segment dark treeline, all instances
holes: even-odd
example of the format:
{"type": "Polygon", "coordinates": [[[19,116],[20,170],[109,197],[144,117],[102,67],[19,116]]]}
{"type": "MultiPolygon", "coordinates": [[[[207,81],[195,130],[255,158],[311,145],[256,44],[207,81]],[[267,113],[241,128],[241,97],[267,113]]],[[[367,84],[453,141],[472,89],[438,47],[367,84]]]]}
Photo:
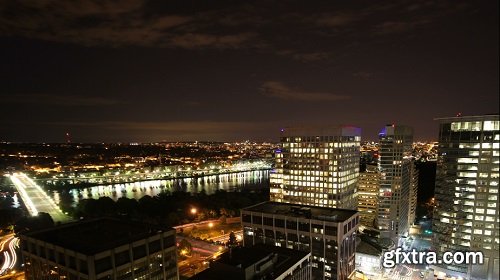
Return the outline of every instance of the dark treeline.
{"type": "Polygon", "coordinates": [[[139,219],[147,222],[171,226],[208,219],[219,218],[223,216],[227,217],[238,216],[240,209],[269,199],[269,189],[252,191],[245,190],[238,192],[229,192],[222,190],[216,191],[213,195],[208,195],[204,192],[196,194],[192,194],[180,191],[174,192],[165,192],[153,197],[149,196],[145,196],[138,200],[121,197],[116,202],[108,197],[102,197],[98,199],[86,199],[81,201],[76,208],[69,211],[76,219],[100,217],[105,216],[113,216],[128,217],[132,219],[139,219]],[[192,208],[196,209],[195,213],[190,212],[192,208]]]}

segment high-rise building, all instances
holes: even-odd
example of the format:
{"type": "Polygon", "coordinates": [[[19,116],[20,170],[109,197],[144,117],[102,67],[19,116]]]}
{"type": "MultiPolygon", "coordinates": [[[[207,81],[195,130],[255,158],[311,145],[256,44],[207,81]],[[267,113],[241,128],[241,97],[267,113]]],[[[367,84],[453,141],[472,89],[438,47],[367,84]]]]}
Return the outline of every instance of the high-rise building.
{"type": "Polygon", "coordinates": [[[107,218],[97,219],[66,224],[44,230],[30,232],[20,235],[22,252],[27,280],[48,279],[84,279],[88,280],[105,279],[115,280],[122,279],[165,279],[172,280],[179,279],[178,274],[175,230],[170,228],[164,228],[138,222],[133,222],[107,218]]]}
{"type": "Polygon", "coordinates": [[[287,248],[311,253],[312,257],[311,263],[313,279],[334,279],[341,280],[346,279],[355,269],[356,232],[358,228],[359,216],[357,211],[351,210],[309,206],[294,204],[271,202],[265,202],[242,209],[241,215],[243,230],[243,240],[244,246],[253,246],[257,244],[263,244],[287,248]]]}
{"type": "Polygon", "coordinates": [[[356,190],[359,170],[360,128],[342,125],[342,127],[310,128],[293,128],[283,129],[281,133],[281,148],[276,151],[276,167],[270,177],[270,201],[325,207],[331,207],[357,210],[356,190]]]}
{"type": "Polygon", "coordinates": [[[380,183],[380,171],[379,173],[376,165],[366,165],[366,170],[359,173],[358,190],[357,189],[358,195],[358,209],[360,217],[360,221],[361,225],[371,228],[373,228],[376,226],[376,222],[378,210],[379,189],[380,183]]]}
{"type": "Polygon", "coordinates": [[[418,184],[419,172],[414,162],[413,161],[410,167],[410,180],[409,201],[409,206],[408,225],[410,226],[414,224],[416,219],[417,200],[418,196],[418,184]]]}
{"type": "Polygon", "coordinates": [[[498,114],[492,115],[442,118],[436,119],[440,124],[438,155],[438,162],[436,176],[435,200],[437,204],[434,214],[433,226],[434,236],[434,245],[439,253],[462,251],[482,251],[485,257],[483,265],[468,266],[455,264],[441,267],[450,271],[454,271],[469,279],[500,279],[499,272],[499,166],[499,157],[500,127],[498,114]]]}
{"type": "Polygon", "coordinates": [[[397,243],[400,237],[408,232],[409,226],[409,216],[412,211],[410,208],[410,192],[413,178],[412,173],[413,164],[412,157],[413,131],[411,127],[396,125],[386,125],[379,134],[379,142],[380,142],[378,166],[381,173],[378,206],[378,216],[377,223],[382,237],[392,238],[397,243]]]}

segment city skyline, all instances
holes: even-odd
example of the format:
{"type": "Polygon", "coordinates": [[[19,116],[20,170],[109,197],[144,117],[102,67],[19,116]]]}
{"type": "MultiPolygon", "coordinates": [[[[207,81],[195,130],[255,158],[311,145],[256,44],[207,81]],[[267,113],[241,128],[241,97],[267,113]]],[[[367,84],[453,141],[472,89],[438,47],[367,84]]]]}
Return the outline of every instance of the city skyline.
{"type": "Polygon", "coordinates": [[[65,142],[68,131],[73,142],[231,141],[244,140],[278,142],[280,128],[315,124],[325,126],[337,123],[362,127],[362,140],[375,140],[383,125],[394,123],[414,127],[414,140],[438,140],[437,117],[498,113],[498,1],[471,2],[461,1],[377,3],[362,1],[343,3],[318,2],[246,3],[242,2],[190,3],[179,1],[164,3],[131,0],[117,3],[111,1],[62,3],[54,1],[19,3],[7,1],[0,3],[0,50],[2,62],[0,69],[2,118],[0,122],[0,141],[25,142],[65,142]]]}

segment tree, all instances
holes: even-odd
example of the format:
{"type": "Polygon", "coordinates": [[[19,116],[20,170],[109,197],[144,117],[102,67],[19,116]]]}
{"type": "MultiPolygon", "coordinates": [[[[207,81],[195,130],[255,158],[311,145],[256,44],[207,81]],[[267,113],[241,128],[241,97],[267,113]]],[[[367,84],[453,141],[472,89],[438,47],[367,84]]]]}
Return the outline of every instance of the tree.
{"type": "Polygon", "coordinates": [[[116,201],[116,206],[118,213],[124,215],[124,214],[129,215],[131,216],[136,214],[137,213],[138,205],[138,201],[135,199],[129,199],[125,197],[121,197],[116,201]]]}
{"type": "Polygon", "coordinates": [[[178,250],[180,255],[182,256],[186,256],[191,255],[192,251],[192,244],[188,241],[186,239],[182,239],[179,243],[178,250]]]}
{"type": "Polygon", "coordinates": [[[234,232],[232,230],[229,235],[229,239],[228,244],[229,247],[233,247],[237,245],[237,239],[234,232]]]}
{"type": "Polygon", "coordinates": [[[54,226],[54,222],[50,214],[43,212],[39,212],[37,216],[32,216],[23,218],[18,221],[14,227],[14,230],[16,233],[25,231],[36,230],[44,229],[49,228],[54,226]]]}

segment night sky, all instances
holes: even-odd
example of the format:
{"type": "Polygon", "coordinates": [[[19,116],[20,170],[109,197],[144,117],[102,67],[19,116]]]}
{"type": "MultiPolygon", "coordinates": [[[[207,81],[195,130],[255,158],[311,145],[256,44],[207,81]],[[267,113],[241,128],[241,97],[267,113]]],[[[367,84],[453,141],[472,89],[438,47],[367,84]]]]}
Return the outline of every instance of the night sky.
{"type": "Polygon", "coordinates": [[[52,0],[16,1],[0,0],[0,141],[47,142],[65,142],[65,132],[71,133],[72,142],[134,142],[210,140],[215,141],[253,140],[258,141],[278,141],[280,128],[301,125],[355,125],[363,128],[363,140],[375,140],[378,132],[386,123],[413,125],[416,140],[437,140],[436,117],[498,113],[499,87],[498,1],[185,1],[141,1],[131,0],[109,1],[66,1],[52,0]]]}

